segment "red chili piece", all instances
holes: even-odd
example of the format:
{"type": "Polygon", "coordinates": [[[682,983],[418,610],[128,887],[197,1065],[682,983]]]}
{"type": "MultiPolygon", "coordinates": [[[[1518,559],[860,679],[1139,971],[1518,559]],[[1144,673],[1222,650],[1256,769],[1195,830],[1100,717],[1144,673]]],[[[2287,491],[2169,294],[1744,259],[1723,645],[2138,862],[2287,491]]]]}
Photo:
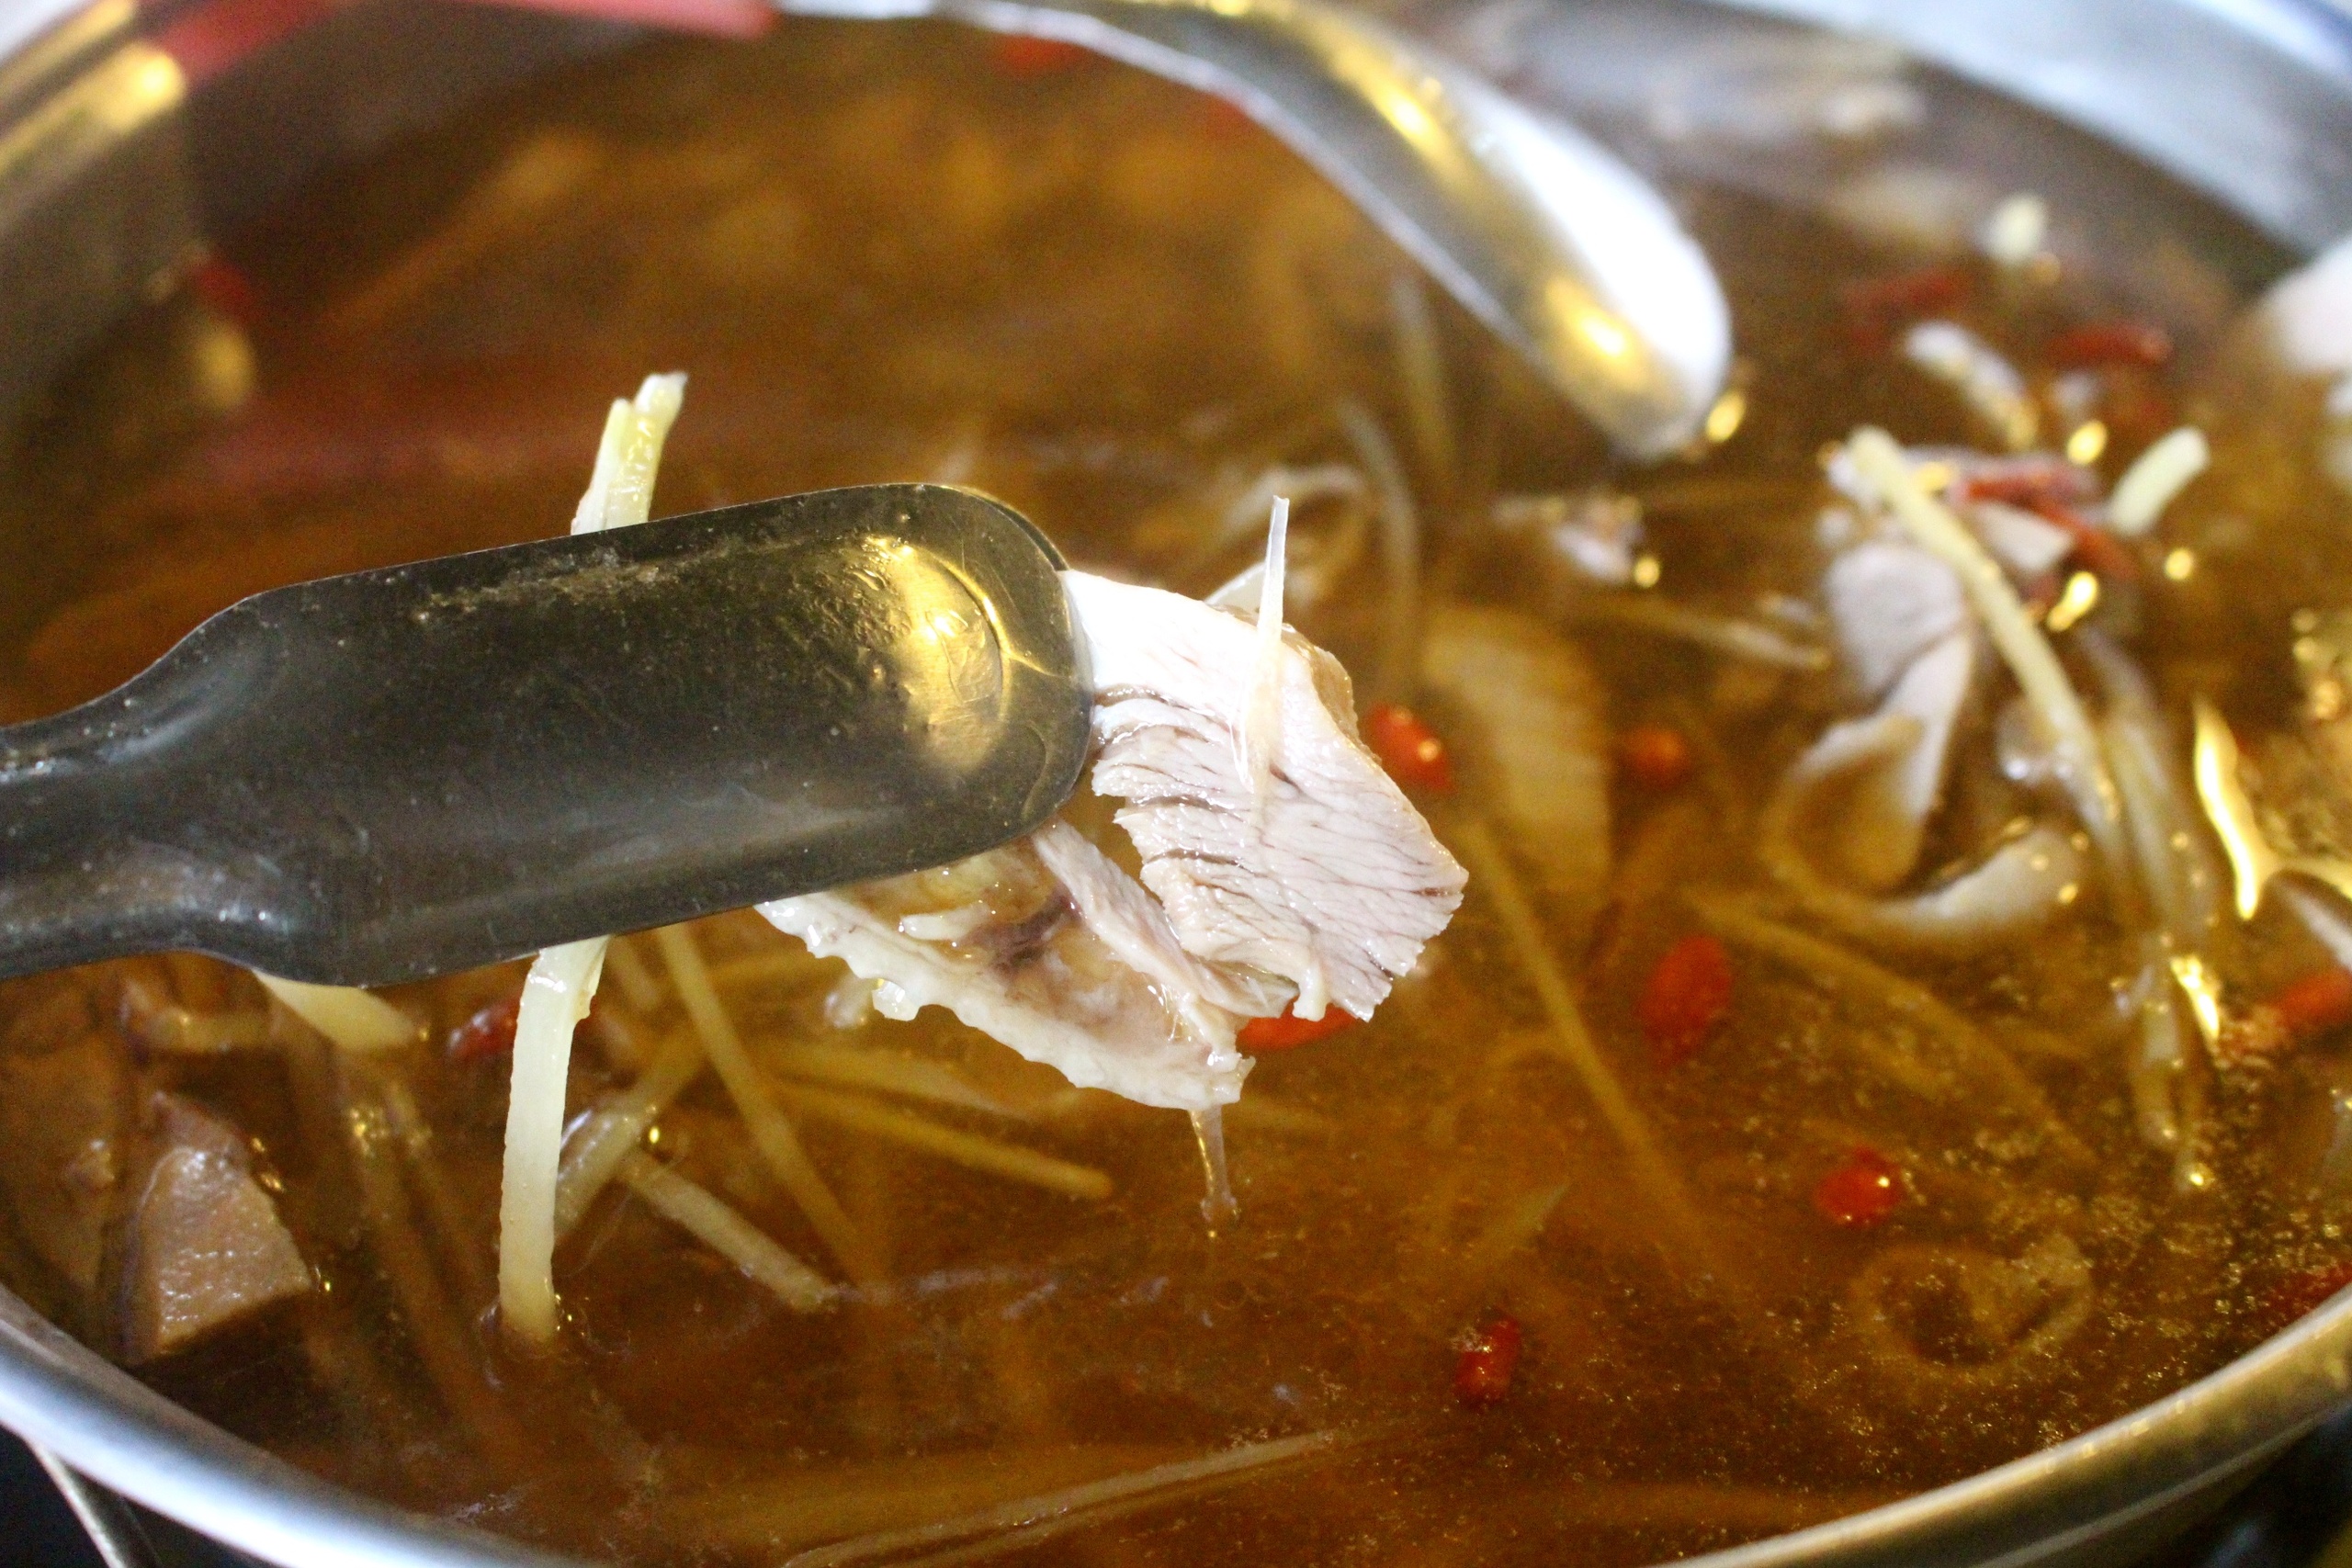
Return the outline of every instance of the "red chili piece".
{"type": "Polygon", "coordinates": [[[1359,1024],[1362,1021],[1335,1006],[1329,1006],[1319,1020],[1298,1019],[1288,1008],[1280,1016],[1254,1018],[1247,1021],[1238,1032],[1238,1043],[1242,1049],[1258,1055],[1286,1050],[1323,1039],[1359,1024]]]}
{"type": "Polygon", "coordinates": [[[2097,479],[2086,468],[2055,457],[2030,456],[1989,461],[1962,473],[1953,487],[1952,499],[1958,502],[1990,501],[2028,507],[2045,502],[2080,503],[2096,498],[2097,479]]]}
{"type": "Polygon", "coordinates": [[[1521,1325],[1509,1314],[1494,1314],[1460,1345],[1453,1375],[1453,1391],[1458,1402],[1466,1408],[1478,1409],[1497,1404],[1509,1394],[1523,1345],[1521,1325]]]}
{"type": "Polygon", "coordinates": [[[2121,583],[2137,581],[2141,575],[2139,563],[2131,551],[2120,539],[2086,521],[2064,502],[2044,494],[2026,502],[2036,514],[2064,530],[2073,541],[2072,556],[2092,572],[2121,583]]]}
{"type": "Polygon", "coordinates": [[[453,1063],[465,1064],[482,1061],[511,1053],[514,1045],[521,999],[519,994],[481,1008],[450,1032],[446,1049],[447,1058],[453,1063]]]}
{"type": "Polygon", "coordinates": [[[1455,786],[1448,749],[1436,733],[1409,709],[1396,705],[1385,704],[1374,706],[1365,716],[1364,727],[1367,741],[1387,772],[1402,785],[1439,795],[1451,794],[1455,786]]]}
{"type": "Polygon", "coordinates": [[[1089,58],[1091,52],[1082,46],[1064,40],[1023,35],[1004,35],[995,40],[992,58],[999,70],[1017,78],[1031,78],[1056,73],[1073,67],[1089,58]]]}
{"type": "Polygon", "coordinates": [[[2352,1023],[2352,972],[2337,966],[2309,974],[2281,988],[2267,1003],[2288,1032],[2297,1040],[2312,1040],[2352,1023]]]}
{"type": "Polygon", "coordinates": [[[2080,325],[2059,333],[2049,343],[2047,354],[2053,366],[2075,370],[2130,364],[2153,369],[2165,365],[2173,355],[2173,344],[2166,332],[2152,323],[2127,319],[2080,325]]]}
{"type": "Polygon", "coordinates": [[[1846,286],[1841,298],[1853,346],[1864,353],[1882,352],[1887,347],[1894,327],[1909,319],[1949,311],[1966,302],[1973,291],[1973,278],[1959,267],[1946,265],[1929,267],[1859,281],[1846,286]]]}
{"type": "Polygon", "coordinates": [[[1856,1147],[1845,1161],[1826,1173],[1815,1186],[1812,1197],[1815,1207],[1826,1218],[1841,1226],[1865,1229],[1884,1221],[1903,1201],[1906,1192],[1899,1169],[1883,1156],[1869,1147],[1856,1147]]]}
{"type": "Polygon", "coordinates": [[[1637,1016],[1655,1066],[1663,1070],[1673,1068],[1695,1055],[1710,1033],[1728,1013],[1733,986],[1733,973],[1727,950],[1716,937],[1702,933],[1685,936],[1666,952],[1650,974],[1638,1000],[1637,1016]]]}
{"type": "Polygon", "coordinates": [[[1689,778],[1694,764],[1690,743],[1679,730],[1665,725],[1640,725],[1623,733],[1619,743],[1619,761],[1625,774],[1642,787],[1662,793],[1677,788],[1689,778]]]}

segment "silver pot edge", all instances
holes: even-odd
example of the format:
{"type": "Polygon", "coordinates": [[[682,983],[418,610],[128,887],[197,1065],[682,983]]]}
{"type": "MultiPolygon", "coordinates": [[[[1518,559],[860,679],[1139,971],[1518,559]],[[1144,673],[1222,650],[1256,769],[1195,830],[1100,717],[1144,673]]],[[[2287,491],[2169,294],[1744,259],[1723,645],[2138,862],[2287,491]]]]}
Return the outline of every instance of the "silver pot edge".
{"type": "MultiPolygon", "coordinates": [[[[368,0],[216,78],[194,84],[139,35],[130,0],[87,0],[38,33],[0,17],[0,403],[32,392],[130,304],[177,275],[209,233],[249,214],[312,170],[444,117],[469,98],[534,69],[626,41],[627,28],[465,6],[407,7],[368,0]],[[306,135],[266,116],[288,84],[328,103],[306,135]],[[38,260],[44,253],[95,259],[71,275],[38,260]]],[[[2064,9],[2040,0],[1987,0],[1965,9],[1882,0],[1707,0],[1712,4],[1891,38],[1924,59],[2018,97],[2140,153],[2306,254],[2352,230],[2352,17],[2322,0],[2093,0],[2064,9]],[[2193,51],[2119,48],[2160,20],[2193,51]]],[[[2346,1295],[2211,1376],[2091,1432],[1958,1483],[1861,1514],[1689,1561],[1704,1568],[1794,1568],[1794,1564],[1977,1564],[1984,1568],[2119,1561],[2209,1510],[2268,1458],[2352,1397],[2352,1295],[2346,1295]]],[[[0,1421],[104,1485],[245,1552],[305,1568],[550,1567],[572,1561],[373,1501],[306,1473],[165,1400],[0,1290],[0,1421]]]]}

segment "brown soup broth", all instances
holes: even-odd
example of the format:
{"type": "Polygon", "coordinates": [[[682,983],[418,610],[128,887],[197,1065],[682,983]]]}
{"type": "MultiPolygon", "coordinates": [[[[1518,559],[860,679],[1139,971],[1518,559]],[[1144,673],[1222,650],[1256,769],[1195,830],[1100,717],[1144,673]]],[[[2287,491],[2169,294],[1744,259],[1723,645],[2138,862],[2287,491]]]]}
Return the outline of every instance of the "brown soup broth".
{"type": "MultiPolygon", "coordinates": [[[[7,716],[50,712],[125,679],[213,608],[277,582],[559,532],[583,483],[605,403],[653,369],[692,373],[657,513],[865,480],[950,477],[1004,495],[1088,563],[1201,594],[1249,562],[1256,527],[1204,546],[1231,495],[1266,465],[1354,462],[1347,408],[1390,433],[1420,507],[1425,597],[1515,606],[1581,647],[1606,685],[1605,731],[1667,723],[1690,739],[1696,773],[1675,790],[1612,785],[1613,883],[1597,922],[1551,902],[1541,845],[1506,843],[1611,1065],[1687,1194],[1695,1231],[1663,1215],[1562,1057],[1479,871],[1457,923],[1368,1027],[1261,1061],[1227,1125],[1241,1219],[1212,1234],[1184,1119],[1077,1090],[933,1011],[835,1031],[825,1010],[839,974],[745,914],[695,930],[746,1041],[785,1080],[1099,1170],[1114,1195],[1092,1201],[966,1168],[784,1101],[895,1285],[802,1316],[616,1188],[558,1252],[563,1348],[542,1360],[503,1349],[491,1308],[505,1061],[340,1063],[315,1039],[207,1057],[131,1053],[125,985],[205,1013],[257,1012],[254,984],[207,960],[140,961],[9,984],[0,1003],[0,1053],[25,1062],[93,1041],[248,1132],[324,1292],[139,1371],[160,1389],[313,1472],[408,1505],[559,1547],[648,1562],[755,1562],[1269,1441],[1329,1436],[1227,1476],[1193,1475],[1004,1548],[1042,1562],[1634,1562],[1710,1549],[1844,1514],[2063,1440],[2214,1369],[2282,1325],[2347,1249],[2313,1183],[2344,1061],[2322,1040],[2255,1069],[2198,1069],[2207,1180],[2194,1186],[2134,1132],[2114,988],[2139,963],[2102,904],[1978,959],[1888,961],[2009,1055],[2064,1136],[2007,1101],[1890,1081],[1888,1057],[1939,1061],[1931,1032],[1843,982],[1736,945],[1730,1012],[1687,1062],[1657,1066],[1634,1001],[1662,953],[1699,927],[1689,889],[1767,890],[1749,848],[1760,803],[1841,705],[1836,684],[1591,617],[1537,536],[1494,524],[1497,497],[1616,487],[1641,498],[1661,595],[1714,615],[1818,597],[1822,446],[1871,421],[1914,443],[1985,444],[1952,394],[1852,335],[1848,287],[1933,264],[1970,275],[1963,319],[2031,370],[2053,329],[2141,307],[2097,268],[2021,284],[1977,262],[1906,251],[1723,184],[1679,192],[1734,299],[1747,422],[1706,456],[1628,470],[1443,302],[1432,302],[1445,422],[1432,430],[1398,339],[1402,256],[1291,155],[1221,106],[1138,73],[946,28],[787,24],[759,46],[652,42],[540,82],[427,138],[321,180],[69,376],[17,433],[7,525],[42,565],[8,584],[7,716]],[[1002,1114],[795,1078],[789,1052],[814,1042],[945,1066],[1002,1114]],[[1459,1340],[1498,1312],[1522,1325],[1525,1349],[1506,1398],[1466,1410],[1453,1390],[1459,1340]],[[1860,1146],[1898,1168],[1904,1200],[1875,1225],[1832,1224],[1814,1190],[1860,1146]]],[[[2289,617],[2348,570],[2340,500],[2229,394],[2219,312],[2170,319],[2178,366],[2133,385],[2213,434],[2217,471],[2163,525],[2193,570],[2149,572],[2118,633],[2149,672],[2185,747],[2187,694],[2214,694],[2250,736],[2300,724],[2289,617]]],[[[825,1256],[707,1076],[662,1119],[652,1148],[805,1259],[825,1256]]],[[[1382,572],[1370,548],[1292,617],[1385,702],[1382,572]]],[[[572,1109],[586,1109],[683,1021],[673,996],[641,1006],[610,977],[573,1058],[572,1109]]],[[[2212,944],[2233,1017],[2325,959],[2275,909],[2212,944]]],[[[17,1233],[0,1245],[9,1284],[105,1349],[118,1350],[104,1294],[77,1295],[17,1233]]],[[[512,966],[391,993],[441,1039],[520,982],[512,966]]],[[[1924,863],[1964,858],[2007,798],[1960,783],[1924,863]]],[[[1495,812],[1488,760],[1464,743],[1458,794],[1424,804],[1447,840],[1495,812]]],[[[2201,213],[2239,252],[2207,265],[2208,299],[2278,259],[2201,213]]],[[[1990,713],[1971,715],[1955,775],[1988,772],[1990,713]]],[[[2151,438],[2117,422],[2109,479],[2151,438]]]]}

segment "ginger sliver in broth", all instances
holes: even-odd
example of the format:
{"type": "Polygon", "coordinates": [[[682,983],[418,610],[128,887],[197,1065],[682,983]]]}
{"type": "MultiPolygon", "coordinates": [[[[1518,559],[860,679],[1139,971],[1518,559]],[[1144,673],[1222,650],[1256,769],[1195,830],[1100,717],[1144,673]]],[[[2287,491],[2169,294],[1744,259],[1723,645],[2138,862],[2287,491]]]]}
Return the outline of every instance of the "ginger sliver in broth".
{"type": "MultiPolygon", "coordinates": [[[[2349,929],[2331,893],[2270,870],[2342,857],[2346,536],[2302,425],[2319,399],[2218,378],[2220,318],[2150,314],[2129,253],[2043,267],[2040,236],[2099,231],[2039,197],[1953,218],[1854,146],[1828,219],[1701,186],[1687,209],[1741,308],[1753,371],[1691,460],[1628,471],[1495,369],[1481,335],[1311,173],[1191,95],[1066,51],[785,24],[775,47],[661,46],[584,64],[303,197],[277,233],[378,235],[346,252],[259,238],[226,249],[267,310],[320,310],[342,338],[256,330],[249,403],[135,462],[96,458],[96,401],[66,407],[25,492],[97,497],[53,536],[157,541],[94,568],[8,677],[62,694],[207,608],[188,595],[646,515],[655,473],[677,509],[867,480],[932,477],[1000,492],[1061,542],[1100,698],[1091,781],[1048,830],[972,862],[582,950],[310,1013],[204,960],[130,962],[0,988],[0,1274],[45,1312],[207,1416],[355,1488],[583,1556],[636,1562],[1098,1561],[1638,1563],[1818,1522],[1973,1472],[2127,1412],[2220,1365],[2341,1284],[2349,929]],[[657,378],[597,435],[596,411],[653,365],[695,372],[684,414],[657,378]],[[1201,1209],[1203,1156],[1221,1160],[1234,1206],[1201,1209]],[[1278,571],[1259,534],[1287,498],[1278,571]]],[[[244,329],[187,297],[103,352],[93,386],[164,385],[182,347],[244,329]]]]}

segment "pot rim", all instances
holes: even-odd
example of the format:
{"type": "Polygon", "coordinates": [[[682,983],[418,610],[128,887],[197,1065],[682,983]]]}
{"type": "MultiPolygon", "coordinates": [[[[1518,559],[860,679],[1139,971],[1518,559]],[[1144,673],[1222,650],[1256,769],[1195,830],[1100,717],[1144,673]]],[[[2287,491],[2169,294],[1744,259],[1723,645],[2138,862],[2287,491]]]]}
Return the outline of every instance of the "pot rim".
{"type": "MultiPolygon", "coordinates": [[[[1874,1560],[1969,1530],[1973,1558],[1988,1564],[2024,1564],[2112,1530],[2117,1521],[2151,1515],[2269,1455],[2352,1398],[2352,1289],[2205,1378],[2075,1438],[1951,1483],[1845,1517],[1685,1560],[1690,1568],[1779,1568],[1874,1560]]],[[[564,1568],[582,1562],[395,1506],[307,1472],[165,1398],[48,1322],[13,1293],[0,1288],[0,1421],[98,1483],[219,1540],[267,1560],[315,1568],[564,1568]]],[[[2231,28],[2299,71],[2326,79],[2352,103],[2352,14],[2321,0],[2165,0],[2176,9],[2231,28]]],[[[1985,79],[1946,46],[1931,20],[1941,9],[1892,0],[1704,0],[1815,26],[1885,35],[1930,62],[1985,79]]],[[[45,30],[25,28],[26,8],[0,17],[0,73],[103,12],[124,10],[122,0],[34,0],[28,10],[50,20],[45,30]]],[[[2078,124],[2086,117],[2012,79],[1990,84],[2078,124]]],[[[2090,128],[2149,156],[2139,139],[2094,123],[2090,128]]],[[[2278,231],[2276,215],[2248,214],[2278,231]]]]}

